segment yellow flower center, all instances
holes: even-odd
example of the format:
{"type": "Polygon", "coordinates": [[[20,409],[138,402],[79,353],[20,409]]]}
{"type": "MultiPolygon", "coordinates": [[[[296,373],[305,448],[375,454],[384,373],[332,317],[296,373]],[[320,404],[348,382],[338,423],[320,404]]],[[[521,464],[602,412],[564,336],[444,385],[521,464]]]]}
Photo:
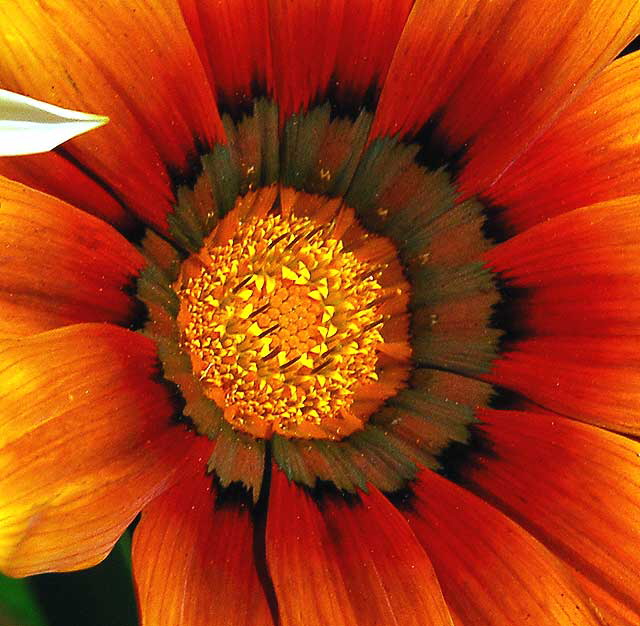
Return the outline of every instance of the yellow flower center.
{"type": "Polygon", "coordinates": [[[197,255],[199,271],[182,272],[176,286],[181,302],[178,319],[183,347],[187,352],[207,395],[223,408],[225,419],[238,429],[260,437],[269,437],[276,433],[289,436],[343,438],[361,425],[349,410],[359,389],[377,380],[378,347],[382,344],[381,326],[384,318],[377,310],[376,302],[384,290],[377,280],[374,267],[345,249],[341,241],[331,237],[331,224],[320,225],[305,217],[284,217],[277,215],[262,219],[252,218],[239,223],[231,239],[222,244],[207,244],[197,255]]]}

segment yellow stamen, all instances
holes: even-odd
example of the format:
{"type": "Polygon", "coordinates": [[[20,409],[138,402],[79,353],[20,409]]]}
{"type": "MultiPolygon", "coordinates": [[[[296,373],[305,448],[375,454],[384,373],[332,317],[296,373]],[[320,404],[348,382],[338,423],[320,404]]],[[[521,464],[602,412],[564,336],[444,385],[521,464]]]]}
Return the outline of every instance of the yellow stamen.
{"type": "Polygon", "coordinates": [[[184,272],[175,284],[181,303],[179,321],[182,345],[191,358],[195,374],[201,380],[206,395],[218,402],[224,397],[224,416],[233,426],[256,436],[268,437],[275,433],[296,436],[315,436],[335,438],[349,433],[340,424],[353,401],[356,388],[368,384],[375,384],[378,349],[383,340],[380,330],[383,318],[372,304],[387,291],[376,281],[374,268],[343,248],[342,241],[330,237],[330,226],[321,226],[307,218],[270,216],[263,219],[251,218],[239,224],[233,237],[226,244],[210,244],[198,253],[199,272],[184,272]]]}

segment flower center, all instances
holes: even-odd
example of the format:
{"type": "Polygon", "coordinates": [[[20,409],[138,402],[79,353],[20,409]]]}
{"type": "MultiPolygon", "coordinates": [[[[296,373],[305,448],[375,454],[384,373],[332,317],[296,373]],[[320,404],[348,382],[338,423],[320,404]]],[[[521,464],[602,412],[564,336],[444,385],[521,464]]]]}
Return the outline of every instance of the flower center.
{"type": "Polygon", "coordinates": [[[331,237],[332,224],[321,225],[305,217],[284,217],[276,215],[262,219],[252,218],[238,224],[231,238],[220,244],[215,236],[184,266],[175,287],[180,299],[179,325],[182,344],[207,395],[223,409],[225,419],[237,429],[268,439],[275,433],[298,437],[342,438],[363,425],[349,410],[359,389],[377,381],[378,348],[383,342],[381,328],[384,318],[375,305],[383,290],[376,277],[376,267],[347,251],[340,240],[331,237]]]}

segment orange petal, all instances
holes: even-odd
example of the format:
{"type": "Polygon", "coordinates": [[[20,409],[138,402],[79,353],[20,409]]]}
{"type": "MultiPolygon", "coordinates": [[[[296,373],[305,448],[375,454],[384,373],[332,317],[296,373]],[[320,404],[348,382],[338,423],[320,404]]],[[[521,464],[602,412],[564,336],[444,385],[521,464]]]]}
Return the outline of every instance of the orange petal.
{"type": "Polygon", "coordinates": [[[38,332],[72,323],[96,321],[129,325],[134,319],[137,309],[134,299],[124,292],[144,264],[143,258],[125,239],[105,223],[54,198],[0,177],[0,247],[3,251],[0,267],[0,336],[8,337],[38,332]]]}
{"type": "Polygon", "coordinates": [[[57,197],[103,219],[124,231],[133,227],[133,216],[129,215],[117,199],[74,164],[57,152],[0,159],[0,174],[57,197]]]}
{"type": "Polygon", "coordinates": [[[619,59],[597,77],[528,150],[486,194],[493,204],[505,208],[503,217],[509,229],[518,232],[561,213],[586,205],[640,192],[640,178],[637,174],[640,164],[640,53],[635,53],[619,59]]]}
{"type": "Polygon", "coordinates": [[[446,143],[453,153],[465,150],[467,166],[461,175],[462,187],[468,195],[486,189],[544,128],[552,122],[555,115],[603,69],[638,31],[640,26],[640,5],[633,0],[623,0],[613,3],[608,0],[574,0],[563,3],[535,0],[512,1],[508,0],[418,0],[410,16],[393,59],[380,101],[372,136],[397,135],[415,137],[421,130],[446,143]]]}
{"type": "Polygon", "coordinates": [[[194,154],[196,141],[206,145],[222,137],[221,125],[207,79],[177,5],[172,2],[132,5],[114,0],[103,0],[98,8],[92,0],[62,0],[54,7],[42,0],[31,2],[3,2],[0,7],[0,20],[4,26],[0,38],[6,52],[0,60],[0,81],[6,88],[65,107],[100,112],[112,118],[110,124],[100,130],[66,144],[64,150],[147,221],[164,229],[172,195],[165,164],[179,170],[189,166],[188,158],[194,154]]]}
{"type": "Polygon", "coordinates": [[[303,0],[269,0],[271,34],[276,91],[282,120],[291,114],[303,111],[313,102],[322,102],[329,94],[337,105],[358,111],[364,105],[372,106],[375,102],[390,63],[392,55],[412,4],[412,0],[382,0],[372,3],[367,0],[329,0],[319,3],[310,3],[303,0]],[[366,102],[368,96],[374,102],[366,102]]]}
{"type": "Polygon", "coordinates": [[[630,609],[618,600],[614,598],[598,585],[573,569],[573,573],[579,582],[581,586],[589,596],[597,607],[598,612],[602,617],[602,622],[608,626],[636,626],[640,621],[640,614],[630,609]]]}
{"type": "Polygon", "coordinates": [[[335,626],[384,624],[426,626],[444,626],[452,623],[431,565],[428,558],[400,514],[380,492],[371,486],[369,495],[361,494],[361,502],[350,502],[339,496],[326,495],[318,503],[302,488],[289,482],[280,470],[274,469],[271,489],[267,527],[267,559],[277,596],[282,626],[323,626],[330,624],[335,626]]]}
{"type": "Polygon", "coordinates": [[[20,340],[0,341],[0,569],[13,576],[24,576],[41,572],[80,569],[100,562],[141,508],[170,485],[194,436],[170,422],[175,409],[172,394],[164,385],[152,381],[157,359],[153,342],[116,326],[85,324],[63,328],[20,340]]]}
{"type": "Polygon", "coordinates": [[[640,443],[589,425],[554,416],[522,412],[485,410],[477,416],[485,424],[481,427],[492,446],[491,452],[475,456],[473,466],[466,467],[463,476],[473,490],[494,502],[572,566],[604,589],[636,613],[640,613],[640,597],[638,593],[640,566],[640,443]]]}
{"type": "Polygon", "coordinates": [[[270,610],[258,577],[253,554],[253,526],[250,510],[238,503],[216,505],[212,477],[205,474],[207,454],[205,447],[211,448],[211,442],[205,441],[200,459],[196,458],[186,477],[174,487],[146,507],[134,535],[133,550],[133,566],[139,601],[142,625],[185,624],[192,626],[268,626],[272,624],[270,610]]]}
{"type": "Polygon", "coordinates": [[[514,522],[475,496],[429,470],[421,472],[414,486],[416,497],[405,512],[409,524],[431,558],[446,600],[461,624],[489,624],[496,626],[516,624],[597,625],[602,623],[594,614],[569,569],[535,539],[514,522]]]}
{"type": "Polygon", "coordinates": [[[526,290],[518,315],[524,331],[532,337],[510,344],[502,359],[494,363],[490,380],[523,393],[536,402],[555,411],[618,430],[640,432],[640,365],[638,360],[640,311],[639,301],[632,296],[640,286],[640,197],[634,196],[574,210],[536,226],[489,251],[485,256],[490,266],[507,280],[509,284],[526,290]]]}

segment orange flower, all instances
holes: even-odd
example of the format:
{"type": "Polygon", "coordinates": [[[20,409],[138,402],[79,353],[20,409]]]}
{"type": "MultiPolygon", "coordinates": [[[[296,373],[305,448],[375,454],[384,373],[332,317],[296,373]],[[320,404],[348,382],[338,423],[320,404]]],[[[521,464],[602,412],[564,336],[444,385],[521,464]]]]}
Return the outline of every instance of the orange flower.
{"type": "Polygon", "coordinates": [[[141,510],[132,556],[143,625],[197,625],[580,625],[640,623],[640,369],[639,365],[640,203],[640,53],[612,61],[640,29],[640,5],[633,1],[357,0],[252,0],[123,2],[119,0],[7,0],[0,4],[0,87],[64,107],[109,115],[110,124],[46,154],[2,159],[0,185],[0,568],[12,576],[79,569],[99,562],[141,510]]]}

